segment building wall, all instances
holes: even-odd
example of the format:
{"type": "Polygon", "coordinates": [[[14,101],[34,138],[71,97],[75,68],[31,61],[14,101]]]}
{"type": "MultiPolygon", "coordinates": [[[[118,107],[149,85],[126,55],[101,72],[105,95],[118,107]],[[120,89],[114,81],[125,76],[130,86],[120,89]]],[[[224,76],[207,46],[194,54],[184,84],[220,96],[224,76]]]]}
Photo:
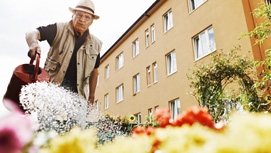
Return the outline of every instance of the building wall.
{"type": "MultiPolygon", "coordinates": [[[[197,105],[196,99],[188,93],[193,90],[189,87],[190,83],[186,75],[191,72],[195,63],[202,62],[208,62],[210,59],[210,54],[198,60],[195,60],[192,38],[208,28],[213,27],[216,46],[216,50],[228,51],[237,45],[240,45],[242,50],[240,54],[246,55],[252,58],[256,57],[260,58],[260,48],[253,46],[250,38],[245,37],[239,40],[239,36],[255,26],[250,23],[255,23],[250,13],[252,8],[250,0],[208,0],[191,13],[189,10],[188,0],[162,0],[155,6],[151,6],[147,16],[144,16],[141,20],[137,21],[137,25],[128,30],[121,38],[121,39],[112,46],[102,58],[99,70],[99,83],[96,90],[96,97],[101,111],[114,115],[127,115],[140,113],[143,121],[148,114],[148,109],[158,106],[161,108],[169,108],[169,101],[179,98],[181,106],[181,111],[192,105],[197,105]],[[168,76],[166,66],[166,55],[173,50],[176,52],[177,72],[168,76]],[[158,82],[154,83],[152,77],[152,84],[148,86],[146,78],[146,69],[148,66],[152,67],[153,62],[157,62],[158,74],[158,82]],[[156,41],[148,47],[145,46],[145,32],[148,28],[151,32],[151,25],[155,25],[156,37],[156,41]],[[173,18],[173,28],[164,33],[163,16],[168,10],[172,10],[173,18]],[[124,100],[116,104],[116,87],[122,84],[124,85],[124,100]],[[140,74],[140,92],[133,95],[133,75],[140,74]],[[116,71],[116,58],[121,52],[124,56],[124,66],[120,69],[116,71]],[[139,55],[134,58],[132,54],[132,42],[139,39],[139,55]],[[109,94],[109,107],[105,110],[104,101],[105,94],[109,94]],[[105,68],[108,64],[110,69],[109,79],[105,79],[105,68]],[[254,54],[247,52],[255,49],[254,54]]],[[[255,1],[261,0],[252,0],[255,8],[255,1]]]]}

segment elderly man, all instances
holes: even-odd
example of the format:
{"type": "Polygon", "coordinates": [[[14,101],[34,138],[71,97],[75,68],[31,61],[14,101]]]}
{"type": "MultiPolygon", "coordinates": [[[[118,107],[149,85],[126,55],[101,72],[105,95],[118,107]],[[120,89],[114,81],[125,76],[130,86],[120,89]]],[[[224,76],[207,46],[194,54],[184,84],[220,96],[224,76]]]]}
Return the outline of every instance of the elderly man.
{"type": "Polygon", "coordinates": [[[36,53],[40,53],[41,51],[38,41],[42,41],[46,40],[50,44],[50,49],[47,56],[44,69],[47,71],[50,76],[50,81],[53,83],[58,84],[75,92],[84,97],[88,100],[89,104],[93,104],[95,99],[95,92],[98,74],[98,69],[100,62],[100,51],[103,43],[96,37],[90,33],[89,28],[95,19],[99,19],[99,16],[95,14],[95,8],[93,2],[90,0],[80,0],[75,8],[69,8],[72,13],[73,13],[71,21],[64,23],[56,23],[45,26],[41,26],[34,30],[26,33],[26,40],[29,47],[28,55],[31,59],[35,58],[36,53]]]}

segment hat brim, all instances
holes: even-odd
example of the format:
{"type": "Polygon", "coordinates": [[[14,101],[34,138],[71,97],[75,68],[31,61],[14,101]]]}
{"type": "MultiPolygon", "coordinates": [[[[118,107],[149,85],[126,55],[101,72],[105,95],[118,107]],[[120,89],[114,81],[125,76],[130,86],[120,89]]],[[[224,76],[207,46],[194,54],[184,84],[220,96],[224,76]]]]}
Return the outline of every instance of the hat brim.
{"type": "Polygon", "coordinates": [[[92,12],[85,9],[79,8],[75,8],[69,7],[69,10],[73,13],[75,13],[75,11],[82,11],[90,14],[93,15],[94,19],[96,19],[96,20],[100,18],[98,15],[92,13],[92,12]]]}

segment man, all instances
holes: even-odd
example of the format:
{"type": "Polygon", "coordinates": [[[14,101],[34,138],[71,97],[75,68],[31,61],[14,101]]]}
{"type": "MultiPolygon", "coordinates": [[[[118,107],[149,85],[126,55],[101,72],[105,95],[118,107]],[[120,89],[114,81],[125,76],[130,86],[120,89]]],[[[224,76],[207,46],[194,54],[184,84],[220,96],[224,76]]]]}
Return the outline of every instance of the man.
{"type": "Polygon", "coordinates": [[[47,56],[44,69],[47,71],[50,76],[50,81],[53,83],[58,84],[75,92],[84,97],[88,100],[89,104],[93,104],[95,99],[95,92],[98,74],[98,69],[100,62],[100,52],[102,45],[101,41],[89,32],[89,28],[92,24],[94,19],[99,19],[99,16],[95,14],[95,8],[93,2],[90,0],[80,0],[75,8],[69,8],[72,13],[73,13],[71,21],[64,23],[57,23],[39,27],[32,31],[26,33],[26,40],[29,47],[28,55],[31,59],[35,59],[36,53],[41,53],[41,50],[38,41],[42,41],[47,40],[50,46],[50,49],[47,56]]]}

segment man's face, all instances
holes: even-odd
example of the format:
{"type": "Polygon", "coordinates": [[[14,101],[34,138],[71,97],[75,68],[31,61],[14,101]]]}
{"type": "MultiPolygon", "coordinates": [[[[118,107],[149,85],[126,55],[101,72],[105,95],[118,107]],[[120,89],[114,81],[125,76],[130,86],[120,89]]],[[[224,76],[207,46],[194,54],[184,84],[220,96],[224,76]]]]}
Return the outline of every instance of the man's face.
{"type": "Polygon", "coordinates": [[[93,16],[91,14],[84,12],[80,11],[76,11],[72,18],[73,22],[73,27],[74,25],[75,32],[81,36],[83,35],[83,34],[89,27],[93,22],[93,16]]]}

